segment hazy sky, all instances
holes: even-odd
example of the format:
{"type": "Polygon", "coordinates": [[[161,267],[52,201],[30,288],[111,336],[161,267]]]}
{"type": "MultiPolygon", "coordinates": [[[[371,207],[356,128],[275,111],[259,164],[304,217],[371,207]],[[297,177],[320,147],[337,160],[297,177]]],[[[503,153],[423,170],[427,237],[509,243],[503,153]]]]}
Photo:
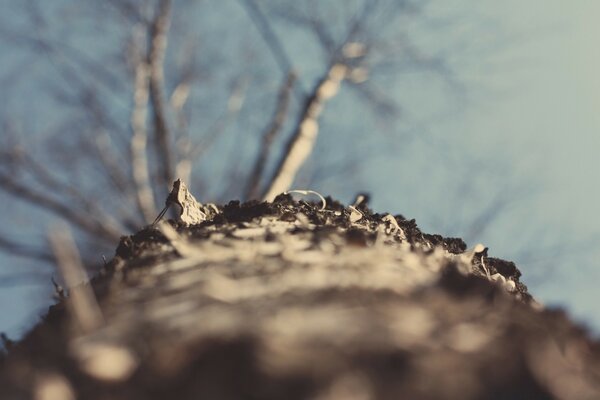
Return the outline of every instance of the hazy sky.
{"type": "MultiPolygon", "coordinates": [[[[571,2],[561,0],[464,1],[454,9],[448,9],[450,2],[435,1],[431,14],[458,15],[462,23],[454,27],[457,36],[476,33],[482,35],[470,57],[455,55],[456,66],[469,89],[465,98],[455,99],[458,104],[440,105],[446,112],[432,122],[428,105],[439,100],[434,93],[417,93],[407,111],[417,120],[422,119],[430,135],[417,136],[415,147],[421,154],[409,169],[395,170],[388,157],[374,158],[360,172],[362,188],[373,193],[372,207],[377,211],[387,211],[415,218],[424,231],[462,237],[468,235],[455,225],[444,224],[444,215],[461,215],[470,211],[460,209],[460,196],[476,198],[477,194],[465,190],[464,182],[478,179],[478,168],[490,168],[489,184],[477,187],[502,188],[514,181],[524,182],[533,189],[529,195],[517,196],[506,211],[494,223],[493,228],[477,235],[477,241],[490,247],[490,255],[516,261],[532,294],[546,304],[564,306],[600,333],[600,313],[596,286],[600,279],[600,252],[592,246],[600,240],[600,219],[597,213],[600,196],[598,182],[600,139],[600,49],[597,44],[600,33],[600,2],[579,0],[571,2]],[[546,254],[524,254],[533,237],[551,246],[546,254]],[[487,28],[493,37],[500,29],[506,38],[493,46],[479,25],[486,19],[493,22],[487,28]],[[460,156],[466,152],[478,155],[487,162],[480,165],[465,165],[460,156]],[[553,263],[554,251],[561,255],[558,266],[553,263]],[[454,201],[444,201],[453,195],[454,201]]],[[[0,329],[15,337],[49,304],[48,293],[38,285],[9,284],[0,285],[0,329]]],[[[358,191],[331,186],[313,189],[349,195],[358,191]]],[[[0,274],[12,272],[9,258],[0,263],[0,274]]],[[[327,138],[320,138],[319,146],[325,146],[327,138]]],[[[465,207],[473,207],[473,202],[464,201],[465,207]]],[[[406,157],[400,150],[397,157],[406,157]]],[[[406,90],[400,87],[389,90],[406,90]]]]}
{"type": "MultiPolygon", "coordinates": [[[[564,305],[582,321],[593,325],[596,332],[600,331],[600,299],[596,286],[600,279],[600,253],[597,245],[600,240],[600,219],[598,215],[600,163],[600,48],[597,43],[600,33],[600,1],[528,1],[481,1],[474,12],[496,17],[519,38],[511,42],[484,66],[474,65],[472,77],[480,79],[486,89],[474,94],[473,99],[464,110],[430,129],[452,136],[462,136],[464,141],[456,145],[471,147],[475,153],[501,155],[540,191],[529,198],[519,199],[510,212],[495,223],[493,231],[478,240],[491,247],[490,254],[515,261],[515,248],[528,239],[527,234],[535,224],[535,231],[559,238],[556,251],[565,253],[559,268],[544,278],[543,263],[537,265],[535,283],[528,282],[527,262],[518,263],[533,294],[545,303],[564,305]],[[583,251],[574,243],[588,243],[583,251]]],[[[428,222],[429,206],[423,207],[406,198],[400,211],[414,216],[426,230],[431,230],[428,222]]],[[[390,198],[376,200],[378,208],[391,209],[398,201],[390,198]]],[[[511,170],[497,170],[498,178],[511,170]]]]}
{"type": "MultiPolygon", "coordinates": [[[[578,317],[590,320],[597,331],[600,327],[599,297],[595,283],[600,281],[600,255],[597,244],[600,240],[600,220],[597,210],[600,203],[600,159],[597,154],[600,147],[600,50],[596,43],[600,33],[597,17],[600,13],[600,2],[579,0],[574,2],[554,1],[515,2],[514,10],[520,10],[521,16],[515,22],[530,26],[540,23],[547,27],[548,35],[520,46],[523,55],[529,55],[533,68],[515,72],[519,87],[509,96],[489,107],[484,115],[473,108],[457,126],[473,131],[488,132],[499,137],[510,131],[511,140],[506,139],[506,146],[525,150],[532,160],[529,172],[543,183],[544,192],[532,206],[531,212],[542,216],[548,230],[553,230],[561,236],[576,235],[582,241],[590,241],[591,245],[584,250],[590,253],[566,259],[565,269],[533,289],[534,293],[545,301],[565,303],[578,317]]],[[[511,80],[511,75],[507,71],[503,80],[511,80]]]]}

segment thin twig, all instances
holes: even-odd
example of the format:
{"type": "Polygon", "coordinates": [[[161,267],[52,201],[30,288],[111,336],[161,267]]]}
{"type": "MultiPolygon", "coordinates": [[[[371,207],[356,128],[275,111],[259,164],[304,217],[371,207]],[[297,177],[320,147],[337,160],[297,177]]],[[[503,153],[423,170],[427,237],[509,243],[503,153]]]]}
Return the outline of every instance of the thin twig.
{"type": "Polygon", "coordinates": [[[186,181],[190,180],[192,169],[192,162],[191,158],[192,152],[192,141],[190,136],[189,123],[189,116],[186,112],[185,106],[190,97],[194,77],[195,61],[195,50],[194,46],[186,46],[187,61],[182,70],[179,81],[172,93],[169,102],[176,120],[176,138],[175,145],[177,153],[177,161],[175,167],[175,177],[186,181]]]}
{"type": "Polygon", "coordinates": [[[276,195],[289,189],[302,165],[311,153],[318,133],[319,126],[318,119],[321,114],[326,101],[336,95],[342,82],[348,78],[352,67],[357,61],[354,56],[344,55],[344,48],[347,44],[352,43],[355,37],[359,35],[363,28],[363,24],[375,7],[377,2],[366,2],[363,9],[349,22],[347,31],[339,45],[328,30],[329,27],[317,18],[313,16],[303,20],[309,26],[330,59],[330,65],[326,73],[318,82],[311,93],[307,98],[298,124],[283,154],[264,194],[263,199],[271,202],[276,195]]]}
{"type": "Polygon", "coordinates": [[[245,99],[248,82],[247,76],[243,75],[234,80],[230,94],[228,98],[226,110],[213,122],[200,142],[193,145],[188,156],[190,163],[196,160],[206,152],[235,120],[237,116],[240,112],[245,99]]]}
{"type": "MultiPolygon", "coordinates": [[[[325,210],[327,203],[327,202],[324,196],[317,192],[312,190],[296,189],[292,190],[290,190],[286,192],[283,193],[286,194],[300,194],[305,196],[312,195],[318,196],[321,202],[321,206],[320,211],[325,210]]],[[[350,206],[348,207],[352,207],[354,206],[350,206]]]]}
{"type": "Polygon", "coordinates": [[[119,201],[119,207],[121,210],[126,209],[127,213],[117,218],[128,229],[134,231],[139,229],[139,220],[136,220],[131,212],[132,206],[136,201],[134,186],[123,172],[123,164],[115,156],[110,137],[104,130],[96,133],[92,139],[93,143],[90,144],[91,149],[89,150],[93,157],[97,159],[101,165],[104,171],[103,177],[107,180],[107,184],[117,189],[118,193],[124,197],[127,201],[119,201]]]}
{"type": "Polygon", "coordinates": [[[278,96],[276,109],[272,118],[263,134],[261,146],[250,175],[246,189],[245,198],[250,199],[258,197],[260,193],[260,180],[263,175],[266,162],[271,150],[274,139],[281,130],[285,122],[290,100],[290,96],[296,77],[293,72],[289,72],[284,83],[283,83],[278,96]]]}
{"type": "Polygon", "coordinates": [[[93,218],[88,214],[77,211],[74,207],[64,204],[42,192],[36,191],[32,187],[13,178],[3,173],[0,173],[0,184],[5,192],[12,194],[15,197],[52,212],[62,217],[79,228],[87,232],[104,239],[108,242],[112,243],[120,237],[121,232],[115,229],[99,220],[93,218]]]}
{"type": "Polygon", "coordinates": [[[98,93],[82,91],[81,98],[82,107],[90,116],[92,124],[91,132],[95,142],[92,146],[94,150],[93,156],[99,159],[106,172],[111,178],[119,190],[124,193],[132,193],[132,189],[127,174],[123,170],[123,164],[130,161],[127,146],[129,143],[131,133],[129,129],[124,129],[121,122],[116,122],[109,114],[98,97],[98,93]],[[112,146],[113,137],[118,140],[115,146],[112,146]]]}
{"type": "Polygon", "coordinates": [[[2,274],[0,281],[0,289],[8,289],[17,287],[22,286],[36,286],[45,289],[47,285],[48,274],[40,272],[33,271],[31,272],[17,272],[6,274],[2,274]]]}
{"type": "MultiPolygon", "coordinates": [[[[132,135],[130,145],[132,176],[135,187],[137,205],[139,211],[146,223],[151,222],[156,214],[154,198],[150,183],[147,155],[147,136],[146,123],[149,93],[148,89],[149,83],[149,75],[148,66],[145,57],[138,53],[140,50],[138,45],[137,51],[134,78],[134,104],[131,116],[132,135]]],[[[134,35],[142,37],[135,38],[137,43],[143,42],[145,38],[145,34],[139,26],[134,31],[134,35]]]]}
{"type": "Polygon", "coordinates": [[[40,249],[36,249],[26,246],[25,244],[14,241],[5,237],[0,234],[0,248],[5,252],[21,257],[43,261],[53,261],[54,257],[46,251],[40,249]]]}
{"type": "Polygon", "coordinates": [[[73,210],[77,207],[82,209],[86,213],[94,216],[96,220],[101,221],[104,226],[109,230],[115,232],[122,232],[123,226],[113,217],[100,208],[98,201],[91,200],[77,189],[76,187],[63,182],[51,174],[48,168],[41,164],[27,152],[22,152],[16,165],[22,170],[29,172],[33,178],[45,188],[45,190],[61,193],[72,198],[71,207],[73,210]]]}
{"type": "Polygon", "coordinates": [[[171,143],[172,137],[167,122],[167,116],[164,89],[164,63],[167,44],[167,37],[170,25],[171,17],[171,0],[160,0],[157,12],[150,26],[150,49],[148,57],[148,61],[150,82],[149,88],[153,114],[155,149],[160,165],[161,185],[167,187],[173,180],[173,151],[171,143]]]}
{"type": "MultiPolygon", "coordinates": [[[[282,73],[289,74],[289,72],[294,70],[291,59],[287,54],[282,43],[271,25],[269,20],[264,14],[254,0],[239,0],[251,20],[258,30],[274,57],[282,73]]],[[[295,93],[298,99],[301,100],[305,97],[305,91],[299,81],[295,87],[295,93]]]]}
{"type": "MultiPolygon", "coordinates": [[[[66,41],[57,42],[50,37],[46,32],[42,32],[38,29],[36,23],[29,25],[35,28],[30,30],[17,32],[12,31],[5,26],[0,26],[0,34],[3,38],[12,41],[15,45],[28,46],[38,53],[38,58],[40,52],[44,53],[49,57],[53,67],[64,77],[69,77],[69,73],[78,70],[87,75],[88,80],[80,78],[79,75],[74,76],[70,75],[71,78],[76,80],[77,84],[83,87],[86,87],[80,83],[93,80],[106,89],[106,93],[113,94],[119,89],[120,82],[114,72],[103,63],[96,62],[82,51],[66,41]]],[[[66,85],[74,82],[66,80],[66,85]]]]}

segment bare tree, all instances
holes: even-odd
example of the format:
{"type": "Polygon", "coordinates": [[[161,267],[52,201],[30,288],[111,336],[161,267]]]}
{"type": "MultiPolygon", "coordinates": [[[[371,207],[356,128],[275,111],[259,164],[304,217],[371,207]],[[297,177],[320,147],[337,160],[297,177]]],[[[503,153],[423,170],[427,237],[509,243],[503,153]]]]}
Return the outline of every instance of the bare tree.
{"type": "MultiPolygon", "coordinates": [[[[249,199],[270,199],[289,189],[314,148],[318,133],[337,136],[344,133],[324,130],[320,122],[337,93],[347,86],[378,120],[394,118],[400,105],[373,82],[379,72],[408,67],[423,69],[443,76],[443,60],[420,51],[405,30],[402,21],[420,18],[420,1],[295,2],[260,2],[252,0],[205,4],[164,0],[112,0],[102,3],[81,0],[72,11],[72,1],[52,3],[32,0],[14,5],[0,25],[0,38],[26,61],[0,77],[18,99],[26,78],[35,83],[36,95],[44,98],[43,108],[54,115],[44,124],[41,116],[32,115],[29,121],[23,116],[35,111],[21,107],[20,113],[4,113],[0,163],[1,192],[72,225],[80,243],[93,241],[98,248],[113,248],[120,235],[131,232],[153,220],[170,184],[177,176],[190,181],[191,188],[198,193],[221,193],[249,199]],[[53,72],[48,80],[32,72],[17,73],[32,60],[53,72]],[[300,32],[305,50],[282,32],[288,28],[300,32]],[[305,61],[306,50],[321,54],[307,67],[305,61]],[[7,21],[13,13],[27,22],[21,26],[7,21]],[[87,27],[77,25],[83,20],[87,27]]],[[[21,243],[4,227],[0,231],[0,248],[5,252],[47,261],[52,256],[46,243],[21,243]]]]}

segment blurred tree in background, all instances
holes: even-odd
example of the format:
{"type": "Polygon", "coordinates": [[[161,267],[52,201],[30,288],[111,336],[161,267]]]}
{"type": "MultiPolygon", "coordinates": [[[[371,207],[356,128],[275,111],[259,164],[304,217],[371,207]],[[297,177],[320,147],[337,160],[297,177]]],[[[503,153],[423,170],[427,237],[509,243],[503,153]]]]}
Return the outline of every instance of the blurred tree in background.
{"type": "MultiPolygon", "coordinates": [[[[458,106],[464,88],[447,61],[453,49],[430,46],[452,29],[452,21],[431,21],[426,11],[426,2],[405,0],[315,1],[268,1],[246,0],[215,2],[184,0],[31,1],[11,2],[0,22],[0,41],[11,48],[11,60],[5,60],[1,77],[5,105],[1,112],[0,186],[4,203],[17,204],[9,217],[13,224],[0,227],[0,248],[7,253],[51,262],[53,258],[43,237],[46,224],[56,218],[66,221],[77,232],[77,241],[90,265],[98,265],[100,253],[111,254],[121,235],[134,232],[155,218],[174,179],[182,178],[201,201],[227,201],[231,199],[270,199],[294,185],[301,188],[323,188],[324,194],[343,195],[361,190],[355,178],[364,163],[377,158],[384,148],[404,158],[416,135],[426,135],[426,129],[401,125],[407,114],[403,105],[424,100],[403,93],[403,87],[422,85],[421,91],[431,90],[433,81],[441,94],[451,93],[449,103],[458,106]],[[341,193],[327,184],[334,180],[348,191],[341,193]],[[317,136],[324,146],[315,150],[317,136]]],[[[482,206],[461,221],[477,234],[510,200],[503,188],[476,201],[482,206]]],[[[470,190],[471,178],[460,181],[462,195],[470,190]]]]}

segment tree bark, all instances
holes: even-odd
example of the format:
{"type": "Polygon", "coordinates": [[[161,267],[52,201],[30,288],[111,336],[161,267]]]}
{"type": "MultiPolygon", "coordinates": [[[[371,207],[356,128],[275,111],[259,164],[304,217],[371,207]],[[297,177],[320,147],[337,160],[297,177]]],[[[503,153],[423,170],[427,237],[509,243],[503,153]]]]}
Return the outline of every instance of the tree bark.
{"type": "Polygon", "coordinates": [[[42,398],[59,392],[61,398],[118,399],[190,398],[337,399],[361,398],[372,399],[599,399],[600,346],[561,312],[546,310],[531,298],[514,264],[488,256],[484,245],[467,251],[462,240],[421,233],[413,220],[371,212],[363,202],[346,207],[328,198],[325,207],[280,196],[272,203],[228,203],[206,222],[190,226],[173,221],[156,229],[148,228],[122,240],[114,258],[90,284],[102,314],[100,327],[82,329],[72,308],[73,296],[61,299],[38,326],[17,344],[4,339],[9,352],[0,362],[0,393],[8,398],[42,398]]]}

